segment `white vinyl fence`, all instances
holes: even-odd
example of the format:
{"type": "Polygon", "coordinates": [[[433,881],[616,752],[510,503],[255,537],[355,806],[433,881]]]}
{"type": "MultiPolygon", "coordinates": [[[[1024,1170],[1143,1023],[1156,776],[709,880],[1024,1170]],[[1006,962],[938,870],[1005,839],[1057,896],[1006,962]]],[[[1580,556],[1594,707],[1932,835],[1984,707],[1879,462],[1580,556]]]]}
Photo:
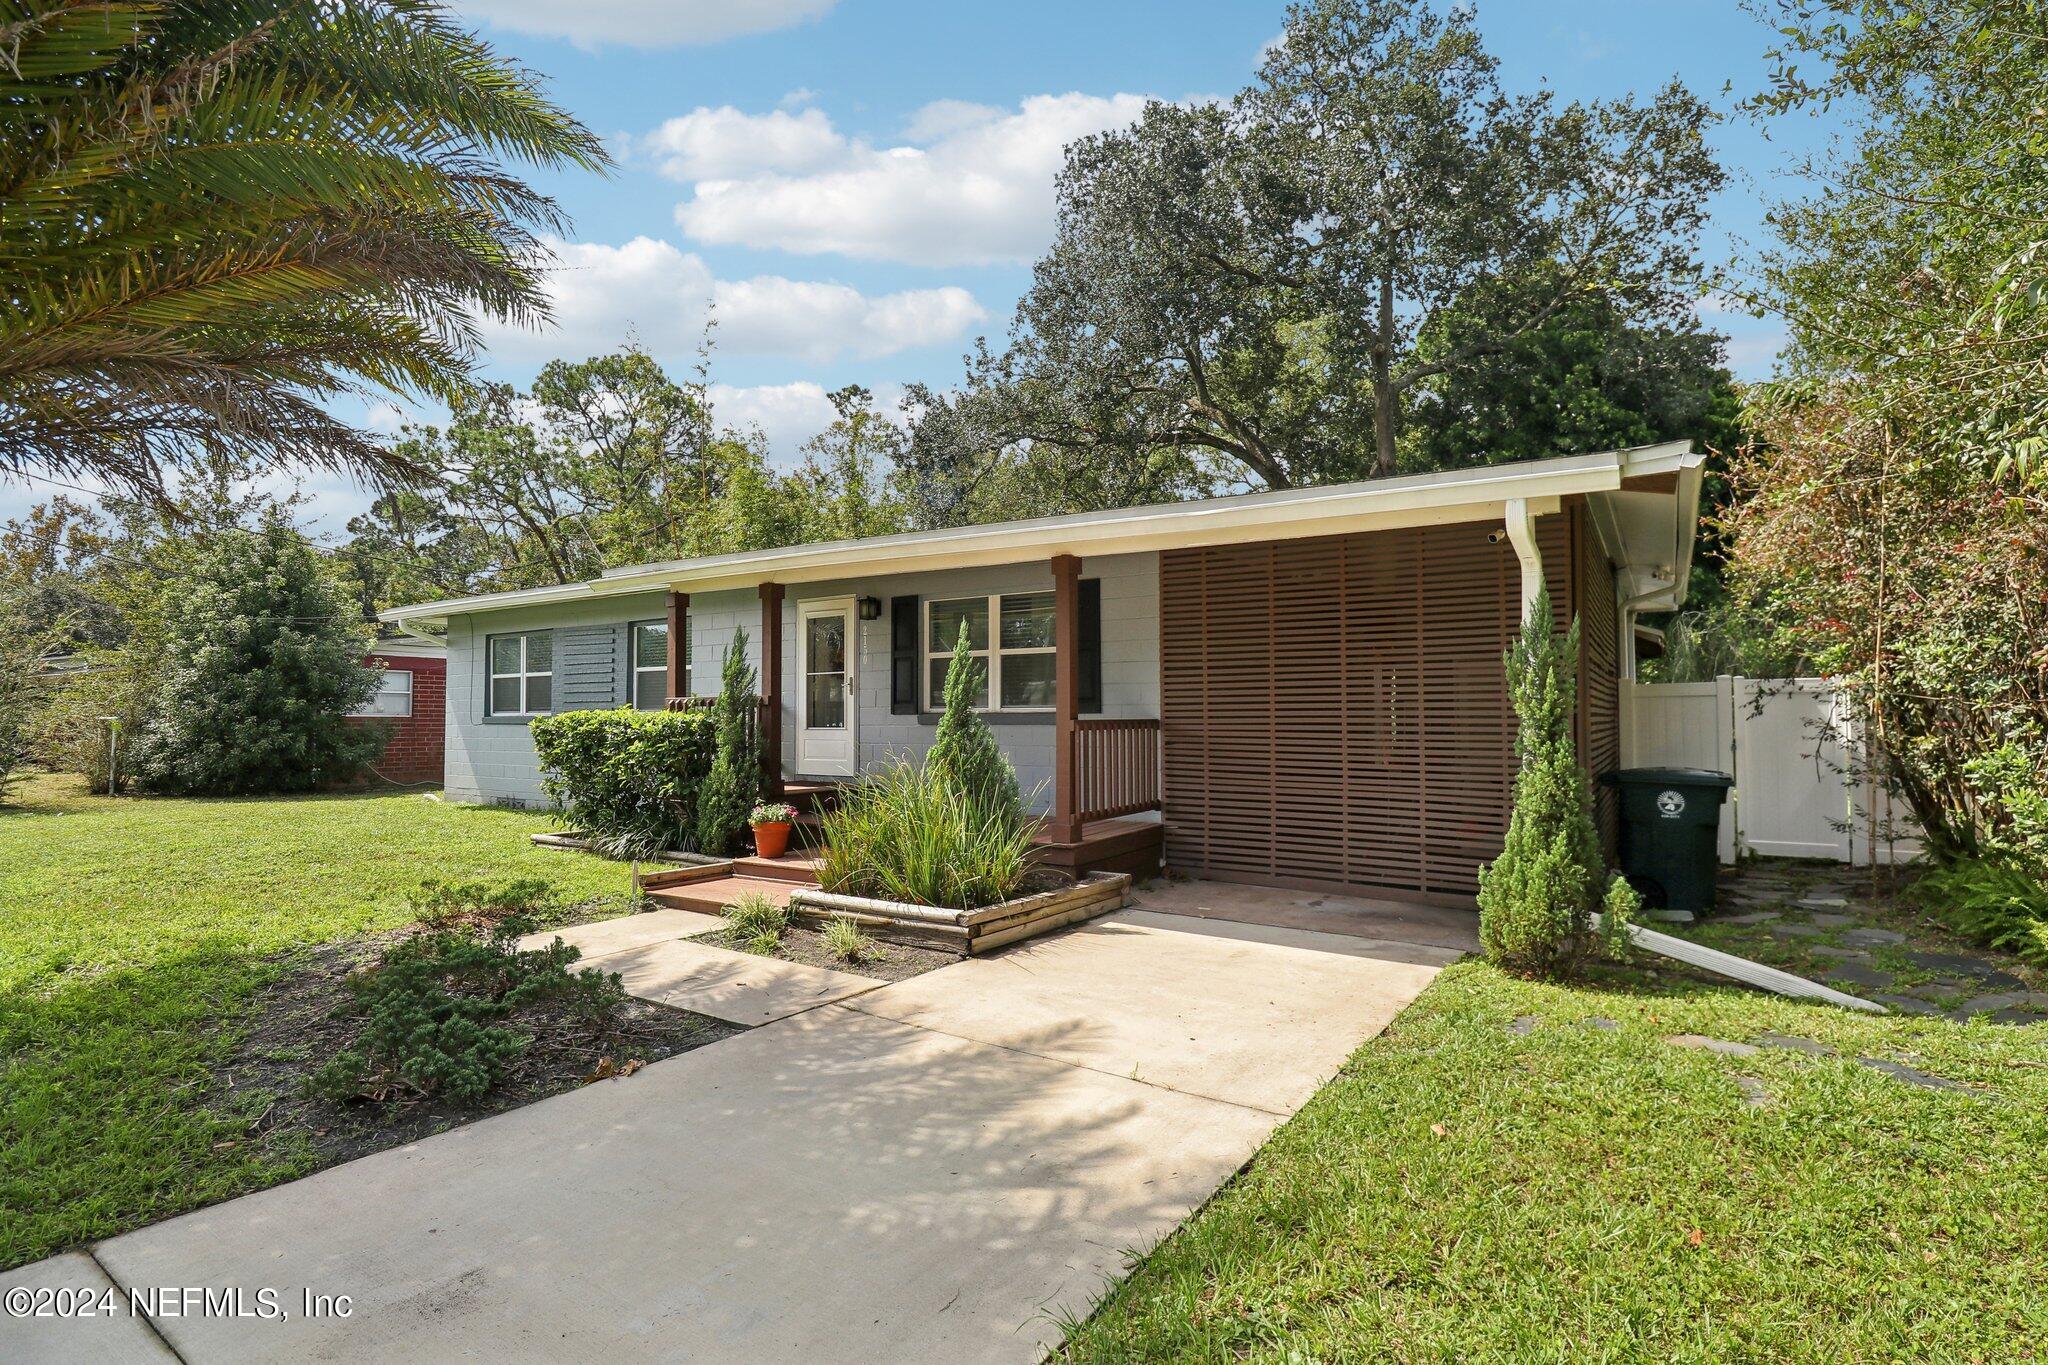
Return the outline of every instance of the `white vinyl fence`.
{"type": "Polygon", "coordinates": [[[1722,813],[1718,845],[1724,863],[1745,854],[1829,859],[1861,865],[1907,860],[1920,850],[1916,839],[1896,836],[1908,817],[1879,785],[1866,780],[1859,729],[1829,684],[1819,679],[1764,681],[1724,675],[1709,683],[1624,684],[1621,705],[1624,767],[1695,767],[1730,773],[1736,784],[1722,813]]]}

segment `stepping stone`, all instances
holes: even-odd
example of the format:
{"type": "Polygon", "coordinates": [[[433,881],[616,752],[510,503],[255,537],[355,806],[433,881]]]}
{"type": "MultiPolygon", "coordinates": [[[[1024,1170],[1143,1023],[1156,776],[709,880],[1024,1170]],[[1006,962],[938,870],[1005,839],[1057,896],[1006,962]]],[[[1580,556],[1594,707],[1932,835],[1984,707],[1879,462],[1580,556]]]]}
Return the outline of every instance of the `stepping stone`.
{"type": "Polygon", "coordinates": [[[1815,945],[1809,950],[1816,955],[1835,959],[1867,961],[1869,956],[1867,952],[1861,949],[1826,945],[1815,945]]]}
{"type": "Polygon", "coordinates": [[[1510,1032],[1517,1036],[1526,1036],[1533,1032],[1540,1022],[1537,1016],[1526,1015],[1515,1018],[1508,1027],[1510,1032]]]}
{"type": "Polygon", "coordinates": [[[1894,980],[1893,974],[1861,963],[1846,961],[1822,974],[1820,979],[1831,984],[1857,986],[1867,988],[1880,989],[1892,985],[1894,980]]]}
{"type": "Polygon", "coordinates": [[[2001,993],[1979,996],[1968,1000],[1956,1007],[1955,1014],[1966,1016],[2016,1009],[2030,1013],[2048,1010],[2048,993],[2023,991],[2001,993]]]}
{"type": "Polygon", "coordinates": [[[1758,1044],[1764,1047],[1794,1051],[1815,1056],[1833,1056],[1833,1050],[1817,1041],[1797,1036],[1766,1032],[1758,1037],[1758,1044]]]}
{"type": "Polygon", "coordinates": [[[1884,1005],[1896,1013],[1915,1016],[1938,1015],[1942,1012],[1931,1003],[1914,997],[1887,993],[1869,993],[1865,998],[1875,1003],[1884,1005]]]}
{"type": "Polygon", "coordinates": [[[1590,1017],[1582,1021],[1583,1026],[1602,1031],[1616,1031],[1620,1026],[1614,1021],[1600,1017],[1590,1017]]]}
{"type": "Polygon", "coordinates": [[[1752,1045],[1695,1034],[1682,1034],[1668,1037],[1663,1040],[1672,1045],[1734,1056],[1753,1056],[1760,1050],[1752,1045]]]}
{"type": "Polygon", "coordinates": [[[1905,942],[1905,936],[1898,932],[1886,929],[1871,927],[1860,927],[1848,930],[1841,936],[1843,943],[1864,947],[1887,946],[1905,942]]]}
{"type": "Polygon", "coordinates": [[[1720,923],[1732,925],[1753,925],[1767,923],[1781,918],[1780,912],[1750,912],[1745,914],[1716,917],[1720,923]]]}
{"type": "Polygon", "coordinates": [[[1652,921],[1667,923],[1691,923],[1695,921],[1696,917],[1692,911],[1669,910],[1654,910],[1647,913],[1647,918],[1652,921]]]}
{"type": "Polygon", "coordinates": [[[1915,950],[1905,950],[1902,955],[1911,964],[1932,971],[1955,973],[1973,978],[1976,982],[1996,985],[2004,989],[2026,989],[2026,983],[2020,978],[2002,970],[1989,961],[1969,955],[1915,950]]]}
{"type": "Polygon", "coordinates": [[[1951,1079],[1928,1073],[1893,1061],[1864,1057],[1856,1059],[1860,1065],[1885,1073],[1905,1083],[1919,1087],[1965,1093],[1971,1093],[1968,1087],[1951,1079]]]}
{"type": "Polygon", "coordinates": [[[1810,895],[1800,898],[1798,904],[1803,907],[1844,907],[1848,903],[1845,897],[1838,895],[1810,895]]]}
{"type": "Polygon", "coordinates": [[[1853,926],[1859,923],[1856,917],[1848,914],[1817,912],[1810,916],[1811,922],[1820,927],[1832,929],[1853,926]]]}
{"type": "Polygon", "coordinates": [[[1990,1022],[2003,1025],[2025,1026],[2048,1023],[2048,1016],[2021,1008],[2010,1008],[1997,1011],[1988,1016],[1990,1022]]]}
{"type": "Polygon", "coordinates": [[[1738,1076],[1734,1079],[1744,1098],[1745,1104],[1751,1107],[1765,1107],[1772,1103],[1772,1096],[1759,1080],[1745,1076],[1738,1076]]]}
{"type": "Polygon", "coordinates": [[[1772,936],[1780,938],[1804,938],[1818,936],[1824,932],[1821,928],[1808,923],[1788,922],[1771,924],[1767,930],[1772,936]]]}

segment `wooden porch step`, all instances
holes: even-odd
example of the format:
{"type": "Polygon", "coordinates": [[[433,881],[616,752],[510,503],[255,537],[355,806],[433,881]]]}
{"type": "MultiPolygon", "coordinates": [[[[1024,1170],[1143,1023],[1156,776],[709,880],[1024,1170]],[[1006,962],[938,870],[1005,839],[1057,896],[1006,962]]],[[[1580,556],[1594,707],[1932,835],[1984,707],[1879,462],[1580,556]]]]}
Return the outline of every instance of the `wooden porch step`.
{"type": "Polygon", "coordinates": [[[784,881],[805,885],[818,885],[816,858],[793,851],[780,858],[741,857],[733,861],[732,869],[735,876],[784,881]]]}
{"type": "Polygon", "coordinates": [[[777,905],[787,905],[790,895],[805,884],[785,879],[729,875],[724,877],[647,890],[646,897],[666,907],[719,915],[742,896],[750,892],[758,892],[777,905]]]}

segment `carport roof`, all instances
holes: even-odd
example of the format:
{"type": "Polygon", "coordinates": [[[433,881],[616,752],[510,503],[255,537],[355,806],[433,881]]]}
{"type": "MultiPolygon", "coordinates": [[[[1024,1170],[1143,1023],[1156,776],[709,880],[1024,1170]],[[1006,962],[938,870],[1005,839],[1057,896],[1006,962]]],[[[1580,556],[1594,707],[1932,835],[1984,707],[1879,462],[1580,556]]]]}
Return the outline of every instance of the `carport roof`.
{"type": "Polygon", "coordinates": [[[1104,555],[1503,518],[1509,502],[1520,500],[1534,516],[1555,511],[1566,496],[1589,495],[1599,533],[1632,598],[1666,589],[1675,607],[1687,580],[1703,457],[1682,442],[1323,486],[795,546],[617,568],[587,582],[410,605],[381,612],[381,620],[417,627],[460,615],[658,590],[705,592],[773,582],[790,583],[1034,561],[1058,554],[1104,555]]]}

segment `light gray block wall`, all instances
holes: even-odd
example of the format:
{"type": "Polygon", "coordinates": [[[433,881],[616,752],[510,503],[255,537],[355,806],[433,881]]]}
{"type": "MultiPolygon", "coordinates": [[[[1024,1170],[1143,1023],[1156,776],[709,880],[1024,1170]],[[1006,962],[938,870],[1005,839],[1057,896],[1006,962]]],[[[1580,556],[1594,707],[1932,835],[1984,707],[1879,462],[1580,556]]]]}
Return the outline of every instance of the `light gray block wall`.
{"type": "MultiPolygon", "coordinates": [[[[525,721],[486,716],[488,636],[519,631],[611,625],[619,627],[620,678],[614,704],[629,703],[624,627],[633,622],[664,618],[665,596],[655,594],[461,616],[450,619],[446,783],[447,798],[456,801],[543,804],[537,760],[525,721]]],[[[841,580],[788,587],[783,612],[783,771],[800,777],[796,763],[796,604],[807,599],[872,596],[884,602],[881,620],[859,622],[856,661],[858,753],[863,772],[894,756],[921,757],[933,740],[935,716],[893,714],[890,702],[891,652],[889,598],[906,594],[928,598],[1051,589],[1050,567],[1041,562],[991,568],[841,580]]],[[[1084,558],[1081,575],[1101,581],[1103,716],[1157,717],[1160,687],[1158,560],[1154,554],[1084,558]]],[[[689,692],[701,695],[716,691],[720,660],[736,629],[748,630],[747,661],[759,669],[760,598],[754,589],[692,594],[689,609],[692,656],[689,692]]],[[[1042,712],[995,724],[997,739],[1016,766],[1025,791],[1038,793],[1041,808],[1050,803],[1053,768],[1051,715],[1042,712]]]]}
{"type": "MultiPolygon", "coordinates": [[[[634,622],[664,619],[666,607],[663,594],[653,593],[581,603],[522,608],[452,617],[449,624],[444,794],[451,801],[545,805],[533,743],[525,719],[487,716],[488,676],[487,638],[493,635],[541,629],[558,630],[611,624],[618,629],[619,668],[611,704],[629,703],[630,674],[624,657],[626,627],[634,622]]],[[[598,697],[582,698],[588,704],[598,704],[598,697]]]]}

